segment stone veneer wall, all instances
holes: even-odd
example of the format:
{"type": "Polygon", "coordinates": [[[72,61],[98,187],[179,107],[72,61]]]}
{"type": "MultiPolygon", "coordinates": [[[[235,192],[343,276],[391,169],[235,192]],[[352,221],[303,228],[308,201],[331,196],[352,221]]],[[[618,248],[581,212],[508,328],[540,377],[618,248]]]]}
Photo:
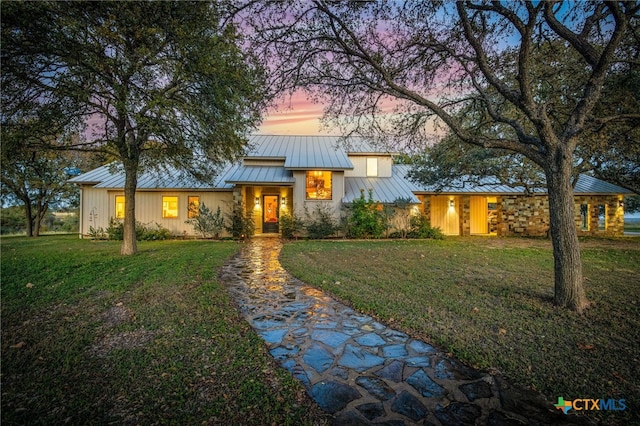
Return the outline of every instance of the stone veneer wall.
{"type": "Polygon", "coordinates": [[[609,196],[575,196],[575,206],[576,212],[575,221],[579,235],[595,235],[622,236],[624,233],[624,207],[621,205],[622,197],[614,195],[609,196]],[[606,230],[598,230],[598,205],[606,205],[606,230]],[[582,224],[581,210],[580,209],[583,204],[588,205],[588,229],[583,229],[582,224]]]}
{"type": "MultiPolygon", "coordinates": [[[[521,196],[503,196],[498,198],[498,221],[497,232],[499,236],[547,236],[550,225],[548,196],[521,196]]],[[[576,216],[575,220],[579,235],[595,235],[622,236],[624,232],[624,216],[623,207],[619,205],[620,198],[615,195],[610,196],[575,196],[575,203],[576,216]],[[606,230],[598,230],[598,205],[607,205],[607,211],[606,230]],[[580,204],[589,204],[589,230],[582,230],[582,222],[580,214],[580,204]]]]}
{"type": "Polygon", "coordinates": [[[549,220],[549,208],[547,196],[536,196],[513,195],[509,196],[501,196],[498,200],[498,210],[497,214],[498,218],[497,233],[500,236],[546,236],[550,227],[549,220]]]}

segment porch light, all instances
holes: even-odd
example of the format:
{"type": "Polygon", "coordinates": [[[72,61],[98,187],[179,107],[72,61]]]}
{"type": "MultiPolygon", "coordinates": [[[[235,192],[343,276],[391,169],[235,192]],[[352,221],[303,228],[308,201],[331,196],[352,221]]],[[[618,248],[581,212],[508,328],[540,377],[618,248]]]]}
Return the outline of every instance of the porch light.
{"type": "Polygon", "coordinates": [[[255,197],[255,206],[258,207],[260,206],[260,197],[255,197]]]}
{"type": "Polygon", "coordinates": [[[281,205],[282,207],[286,207],[287,202],[286,201],[286,197],[282,197],[281,200],[281,205]]]}
{"type": "Polygon", "coordinates": [[[451,208],[455,207],[455,201],[452,199],[450,199],[449,202],[449,207],[451,208]]]}
{"type": "Polygon", "coordinates": [[[619,207],[624,207],[624,202],[623,200],[619,200],[619,207]]]}

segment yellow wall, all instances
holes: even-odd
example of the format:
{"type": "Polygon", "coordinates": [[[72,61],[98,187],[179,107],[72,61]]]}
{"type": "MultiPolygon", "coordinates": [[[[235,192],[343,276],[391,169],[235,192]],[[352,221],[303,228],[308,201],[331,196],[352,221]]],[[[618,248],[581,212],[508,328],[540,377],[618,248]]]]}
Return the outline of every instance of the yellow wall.
{"type": "Polygon", "coordinates": [[[431,226],[440,228],[445,235],[460,235],[460,197],[454,196],[448,196],[431,196],[430,211],[431,226]],[[449,205],[451,200],[453,200],[453,206],[449,205]]]}

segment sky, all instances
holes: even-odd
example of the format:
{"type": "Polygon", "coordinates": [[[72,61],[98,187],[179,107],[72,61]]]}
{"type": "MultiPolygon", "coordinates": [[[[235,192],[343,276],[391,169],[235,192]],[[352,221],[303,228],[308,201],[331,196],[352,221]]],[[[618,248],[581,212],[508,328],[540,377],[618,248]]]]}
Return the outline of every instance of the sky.
{"type": "Polygon", "coordinates": [[[258,130],[258,134],[279,135],[305,135],[336,134],[330,129],[322,129],[320,121],[323,114],[323,106],[319,104],[315,104],[308,100],[306,96],[303,92],[298,91],[291,96],[281,100],[278,105],[267,112],[263,121],[258,130]]]}

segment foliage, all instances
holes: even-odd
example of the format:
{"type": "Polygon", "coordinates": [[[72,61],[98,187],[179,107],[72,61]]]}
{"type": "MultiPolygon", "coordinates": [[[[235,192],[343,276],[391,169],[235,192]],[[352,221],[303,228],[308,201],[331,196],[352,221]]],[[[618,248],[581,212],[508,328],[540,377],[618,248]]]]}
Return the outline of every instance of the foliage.
{"type": "Polygon", "coordinates": [[[378,203],[373,200],[372,190],[369,190],[369,196],[365,199],[364,190],[361,190],[360,198],[354,200],[349,208],[348,225],[348,236],[354,238],[381,238],[384,234],[386,224],[380,210],[378,210],[378,203]]]}
{"type": "Polygon", "coordinates": [[[221,232],[224,228],[224,218],[219,206],[214,214],[203,202],[198,206],[198,211],[195,217],[187,220],[184,222],[187,224],[193,225],[195,231],[201,234],[204,238],[211,237],[218,238],[221,232]]]}
{"type": "Polygon", "coordinates": [[[520,154],[498,149],[488,149],[464,143],[453,134],[449,134],[443,140],[438,143],[426,148],[421,155],[414,157],[412,167],[407,174],[409,178],[424,184],[432,186],[438,191],[448,187],[463,188],[470,184],[476,186],[503,184],[512,187],[523,187],[525,194],[530,194],[539,188],[546,188],[546,181],[542,169],[537,165],[520,154]]]}
{"type": "Polygon", "coordinates": [[[107,241],[97,244],[71,236],[47,236],[37,239],[3,238],[1,246],[2,306],[2,424],[182,424],[325,425],[330,420],[306,394],[303,388],[289,372],[277,366],[261,339],[244,319],[217,278],[222,266],[239,248],[232,242],[180,240],[140,242],[140,252],[133,258],[117,255],[118,242],[107,241]]]}
{"type": "Polygon", "coordinates": [[[124,190],[127,209],[124,226],[125,236],[121,250],[123,254],[135,254],[135,195],[138,173],[144,169],[170,167],[201,179],[210,178],[218,165],[243,153],[248,131],[259,122],[264,103],[263,71],[252,55],[243,53],[240,48],[243,42],[228,14],[234,9],[228,2],[61,2],[10,2],[2,5],[3,114],[15,123],[24,115],[38,116],[49,110],[64,111],[59,115],[74,117],[76,123],[94,123],[86,129],[73,129],[81,137],[64,139],[64,148],[101,153],[117,160],[123,166],[126,178],[124,190]]]}
{"type": "Polygon", "coordinates": [[[1,209],[0,220],[0,234],[11,234],[23,232],[25,231],[25,219],[24,206],[12,206],[1,209]]]}
{"type": "Polygon", "coordinates": [[[407,235],[408,238],[418,238],[423,239],[427,238],[432,239],[443,239],[444,235],[438,227],[432,227],[426,215],[421,214],[412,216],[410,220],[410,230],[407,235]]]}
{"type": "Polygon", "coordinates": [[[225,213],[225,228],[231,235],[234,239],[241,239],[250,238],[255,232],[255,226],[253,212],[248,211],[244,204],[245,203],[231,203],[227,206],[227,210],[225,213]]]}
{"type": "MultiPolygon", "coordinates": [[[[110,234],[101,227],[96,228],[92,226],[89,226],[88,235],[89,236],[91,240],[106,240],[110,239],[110,234]]],[[[111,229],[114,230],[116,229],[111,229]]],[[[116,239],[118,238],[113,238],[116,239]]]]}
{"type": "Polygon", "coordinates": [[[50,209],[63,204],[65,199],[71,198],[78,192],[76,187],[66,181],[71,177],[67,172],[68,168],[76,163],[71,155],[59,155],[59,153],[33,148],[28,145],[36,137],[27,131],[19,132],[12,126],[3,122],[2,129],[1,159],[0,163],[1,191],[3,203],[14,204],[22,204],[24,208],[23,226],[28,236],[39,236],[43,220],[47,217],[50,209]]]}
{"type": "MultiPolygon", "coordinates": [[[[171,239],[173,237],[170,231],[157,223],[153,225],[136,222],[136,239],[139,241],[150,241],[171,239]]],[[[124,226],[122,221],[111,217],[109,225],[105,232],[106,232],[110,240],[122,241],[124,234],[124,226]]],[[[99,233],[102,228],[98,228],[95,232],[99,233]]],[[[91,231],[92,227],[91,226],[89,235],[92,236],[91,231]]]]}
{"type": "Polygon", "coordinates": [[[334,216],[334,213],[329,203],[316,203],[313,211],[311,213],[305,205],[305,212],[304,225],[308,239],[322,239],[334,236],[338,229],[338,225],[334,216]]]}
{"type": "Polygon", "coordinates": [[[394,201],[393,206],[386,206],[383,209],[383,213],[388,217],[386,226],[387,230],[394,229],[400,238],[406,238],[411,228],[411,221],[414,215],[412,211],[414,206],[409,198],[399,198],[394,201]]]}
{"type": "Polygon", "coordinates": [[[625,213],[631,213],[640,212],[640,196],[628,196],[624,198],[624,209],[625,213]]]}
{"type": "Polygon", "coordinates": [[[637,69],[639,18],[640,5],[636,2],[575,2],[568,6],[555,2],[427,2],[416,0],[403,2],[275,2],[265,6],[258,2],[254,7],[261,9],[260,19],[253,20],[256,47],[271,63],[273,84],[287,90],[303,88],[325,103],[325,118],[341,126],[344,134],[356,133],[395,140],[403,145],[423,145],[432,139],[434,125],[444,124],[463,142],[485,148],[508,150],[527,158],[544,172],[549,195],[550,233],[554,248],[555,269],[554,296],[557,305],[580,311],[587,307],[577,231],[572,186],[575,153],[585,142],[581,137],[603,127],[614,128],[640,118],[637,104],[625,109],[597,108],[603,97],[603,89],[620,69],[623,73],[637,69]],[[471,119],[460,115],[461,110],[473,111],[471,119]],[[393,104],[393,115],[387,112],[393,104]]]}
{"type": "Polygon", "coordinates": [[[280,230],[283,238],[288,239],[298,239],[300,235],[304,229],[304,222],[301,216],[294,211],[290,213],[284,213],[280,215],[280,230]]]}

